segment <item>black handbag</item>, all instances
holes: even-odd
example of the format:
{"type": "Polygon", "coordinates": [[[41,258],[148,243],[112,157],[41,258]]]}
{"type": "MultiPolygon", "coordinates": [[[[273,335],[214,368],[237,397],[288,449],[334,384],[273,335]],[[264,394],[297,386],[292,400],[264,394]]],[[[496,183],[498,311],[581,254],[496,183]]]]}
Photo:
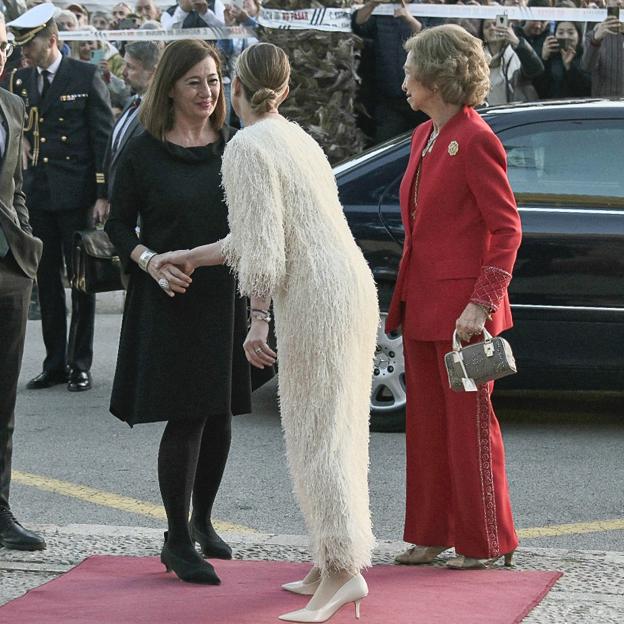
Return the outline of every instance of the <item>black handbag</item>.
{"type": "Polygon", "coordinates": [[[86,294],[121,290],[125,288],[120,261],[113,245],[105,231],[100,229],[90,229],[75,232],[73,240],[72,269],[71,287],[86,294]]]}

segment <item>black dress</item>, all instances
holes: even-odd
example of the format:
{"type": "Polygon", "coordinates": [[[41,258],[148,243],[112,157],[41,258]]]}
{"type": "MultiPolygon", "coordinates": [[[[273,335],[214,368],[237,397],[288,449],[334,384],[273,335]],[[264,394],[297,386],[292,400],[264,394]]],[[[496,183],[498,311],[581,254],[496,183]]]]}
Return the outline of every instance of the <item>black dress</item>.
{"type": "Polygon", "coordinates": [[[188,291],[171,298],[164,293],[153,278],[130,259],[130,254],[139,242],[158,252],[190,248],[219,240],[228,234],[227,212],[220,176],[222,154],[231,130],[225,127],[218,142],[204,147],[188,148],[157,140],[147,132],[129,141],[119,165],[111,200],[111,210],[106,229],[130,278],[126,299],[110,409],[114,415],[129,424],[223,415],[230,411],[234,414],[251,412],[250,370],[242,347],[246,332],[246,302],[238,296],[235,278],[225,266],[197,268],[188,291]],[[140,238],[135,234],[138,217],[140,221],[140,238]]]}

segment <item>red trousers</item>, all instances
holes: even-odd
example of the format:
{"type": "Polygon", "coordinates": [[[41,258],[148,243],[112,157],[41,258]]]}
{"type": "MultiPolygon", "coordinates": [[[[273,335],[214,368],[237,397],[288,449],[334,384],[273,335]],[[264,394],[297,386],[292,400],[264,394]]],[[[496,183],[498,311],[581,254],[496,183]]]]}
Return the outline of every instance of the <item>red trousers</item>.
{"type": "Polygon", "coordinates": [[[501,433],[490,399],[493,383],[478,387],[478,392],[454,392],[450,390],[443,360],[444,354],[451,350],[451,342],[423,342],[409,339],[404,341],[407,397],[406,438],[406,512],[404,538],[406,542],[426,546],[454,546],[457,553],[474,558],[490,558],[513,551],[519,543],[514,528],[505,467],[504,449],[501,433]]]}

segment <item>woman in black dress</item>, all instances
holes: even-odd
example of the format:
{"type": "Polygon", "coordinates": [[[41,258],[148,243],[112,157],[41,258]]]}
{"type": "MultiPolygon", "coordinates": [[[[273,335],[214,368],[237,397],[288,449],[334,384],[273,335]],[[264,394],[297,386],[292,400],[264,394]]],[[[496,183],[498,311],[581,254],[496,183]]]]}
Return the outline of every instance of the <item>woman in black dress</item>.
{"type": "Polygon", "coordinates": [[[189,277],[171,265],[158,270],[149,262],[162,251],[191,247],[222,239],[228,232],[227,211],[220,183],[221,157],[232,130],[224,125],[225,107],[218,54],[211,45],[194,39],[174,42],[165,50],[139,115],[146,132],[130,141],[119,165],[111,200],[111,212],[106,229],[130,278],[125,307],[110,412],[128,424],[167,421],[158,455],[158,478],[168,521],[161,561],[184,581],[215,584],[220,582],[215,570],[194,548],[194,540],[200,544],[204,556],[231,559],[231,549],[215,532],[211,523],[211,511],[227,459],[231,435],[231,415],[250,412],[250,371],[242,347],[246,332],[246,304],[237,294],[235,279],[226,267],[201,268],[189,277]],[[192,280],[193,286],[183,298],[172,296],[185,291],[192,280]],[[194,508],[190,524],[188,518],[191,496],[194,508]],[[137,220],[140,224],[140,236],[136,232],[137,220]]]}

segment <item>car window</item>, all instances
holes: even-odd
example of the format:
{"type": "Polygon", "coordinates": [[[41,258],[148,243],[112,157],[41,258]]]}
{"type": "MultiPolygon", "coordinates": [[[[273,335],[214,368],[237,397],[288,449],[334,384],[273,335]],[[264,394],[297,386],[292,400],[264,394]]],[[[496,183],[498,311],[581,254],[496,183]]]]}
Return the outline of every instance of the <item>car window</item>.
{"type": "Polygon", "coordinates": [[[407,163],[409,153],[407,147],[392,154],[388,154],[384,160],[380,162],[376,161],[361,167],[356,168],[348,174],[343,176],[339,183],[340,197],[342,205],[366,205],[377,206],[390,183],[404,173],[407,163]]]}
{"type": "Polygon", "coordinates": [[[583,120],[585,121],[546,122],[527,125],[500,132],[499,136],[507,152],[509,179],[515,194],[529,201],[575,201],[606,206],[618,205],[624,208],[624,177],[621,166],[624,161],[624,123],[620,120],[583,120]]]}

